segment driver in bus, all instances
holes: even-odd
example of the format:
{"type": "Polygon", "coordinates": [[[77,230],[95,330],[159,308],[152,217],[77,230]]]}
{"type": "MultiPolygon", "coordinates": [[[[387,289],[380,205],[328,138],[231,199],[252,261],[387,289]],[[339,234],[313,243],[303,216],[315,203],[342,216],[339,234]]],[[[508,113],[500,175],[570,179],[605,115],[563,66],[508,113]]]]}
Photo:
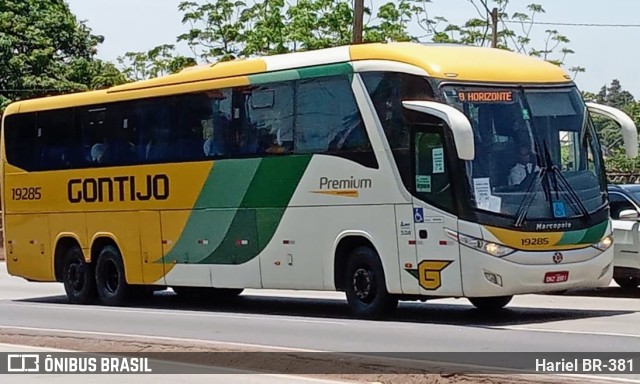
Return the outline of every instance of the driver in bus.
{"type": "Polygon", "coordinates": [[[518,185],[529,175],[534,172],[538,172],[539,168],[532,160],[532,154],[529,147],[525,145],[520,145],[516,164],[510,170],[508,178],[508,182],[509,186],[518,185]]]}

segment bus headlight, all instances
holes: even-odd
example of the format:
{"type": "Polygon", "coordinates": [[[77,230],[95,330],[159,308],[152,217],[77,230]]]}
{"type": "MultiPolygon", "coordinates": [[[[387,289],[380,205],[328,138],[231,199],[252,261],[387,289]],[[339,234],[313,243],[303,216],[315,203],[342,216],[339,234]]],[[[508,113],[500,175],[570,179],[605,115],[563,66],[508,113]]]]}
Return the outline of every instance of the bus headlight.
{"type": "Polygon", "coordinates": [[[599,241],[599,242],[593,245],[593,246],[601,251],[604,251],[608,249],[613,243],[613,238],[610,234],[599,241]]]}
{"type": "Polygon", "coordinates": [[[499,244],[479,239],[469,236],[457,233],[456,231],[447,230],[447,235],[452,238],[456,240],[461,244],[473,249],[475,249],[493,256],[499,257],[503,257],[508,255],[516,251],[516,250],[506,246],[499,244]]]}

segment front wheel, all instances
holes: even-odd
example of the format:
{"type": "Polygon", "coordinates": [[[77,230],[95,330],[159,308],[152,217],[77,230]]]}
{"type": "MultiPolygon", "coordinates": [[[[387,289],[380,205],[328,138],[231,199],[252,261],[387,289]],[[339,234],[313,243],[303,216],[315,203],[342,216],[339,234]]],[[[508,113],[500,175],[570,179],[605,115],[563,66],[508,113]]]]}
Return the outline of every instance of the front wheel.
{"type": "Polygon", "coordinates": [[[124,264],[119,250],[115,246],[108,245],[102,249],[97,259],[96,266],[96,283],[98,294],[102,303],[106,305],[113,306],[122,305],[129,295],[130,287],[126,281],[124,264]]]}
{"type": "Polygon", "coordinates": [[[350,254],[347,269],[345,286],[347,301],[354,315],[361,318],[376,319],[382,318],[390,314],[397,308],[398,302],[397,298],[389,294],[386,288],[386,283],[383,268],[377,253],[372,249],[368,247],[358,247],[350,254]]]}
{"type": "Polygon", "coordinates": [[[500,296],[496,297],[485,297],[469,298],[469,301],[477,308],[484,311],[496,311],[503,308],[512,300],[513,296],[500,296]]]}
{"type": "Polygon", "coordinates": [[[626,289],[633,289],[637,288],[640,284],[640,279],[631,277],[626,277],[628,278],[614,278],[614,280],[621,288],[626,289]]]}
{"type": "Polygon", "coordinates": [[[85,262],[81,249],[77,246],[73,246],[65,253],[62,269],[62,280],[69,302],[73,304],[86,304],[92,301],[96,295],[96,290],[93,265],[85,262]]]}

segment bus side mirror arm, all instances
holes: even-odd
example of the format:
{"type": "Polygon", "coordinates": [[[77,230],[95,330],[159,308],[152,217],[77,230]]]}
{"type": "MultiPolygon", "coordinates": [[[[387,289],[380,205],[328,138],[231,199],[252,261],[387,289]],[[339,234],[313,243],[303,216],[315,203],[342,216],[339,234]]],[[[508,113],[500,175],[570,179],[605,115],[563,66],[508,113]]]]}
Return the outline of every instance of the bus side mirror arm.
{"type": "Polygon", "coordinates": [[[442,103],[431,101],[413,101],[409,100],[402,102],[403,107],[412,110],[434,116],[444,121],[452,131],[457,151],[457,155],[462,160],[474,160],[475,154],[474,136],[472,127],[470,122],[464,114],[453,107],[442,103]]]}
{"type": "Polygon", "coordinates": [[[591,112],[600,115],[615,121],[621,126],[626,154],[630,158],[635,158],[638,154],[638,135],[637,128],[631,118],[627,114],[620,110],[612,107],[591,102],[587,102],[586,105],[590,113],[591,112]]]}

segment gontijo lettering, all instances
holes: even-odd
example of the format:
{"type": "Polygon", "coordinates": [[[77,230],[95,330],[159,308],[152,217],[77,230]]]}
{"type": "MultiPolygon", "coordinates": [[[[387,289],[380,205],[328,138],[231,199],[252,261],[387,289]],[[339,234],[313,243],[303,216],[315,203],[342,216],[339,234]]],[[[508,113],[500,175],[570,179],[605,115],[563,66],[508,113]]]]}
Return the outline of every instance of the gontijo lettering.
{"type": "Polygon", "coordinates": [[[164,200],[168,199],[170,191],[169,184],[169,176],[162,174],[156,175],[147,175],[144,179],[140,180],[134,176],[125,176],[94,178],[76,179],[69,180],[67,185],[68,199],[70,203],[78,203],[82,202],[91,203],[99,202],[164,200]]]}

